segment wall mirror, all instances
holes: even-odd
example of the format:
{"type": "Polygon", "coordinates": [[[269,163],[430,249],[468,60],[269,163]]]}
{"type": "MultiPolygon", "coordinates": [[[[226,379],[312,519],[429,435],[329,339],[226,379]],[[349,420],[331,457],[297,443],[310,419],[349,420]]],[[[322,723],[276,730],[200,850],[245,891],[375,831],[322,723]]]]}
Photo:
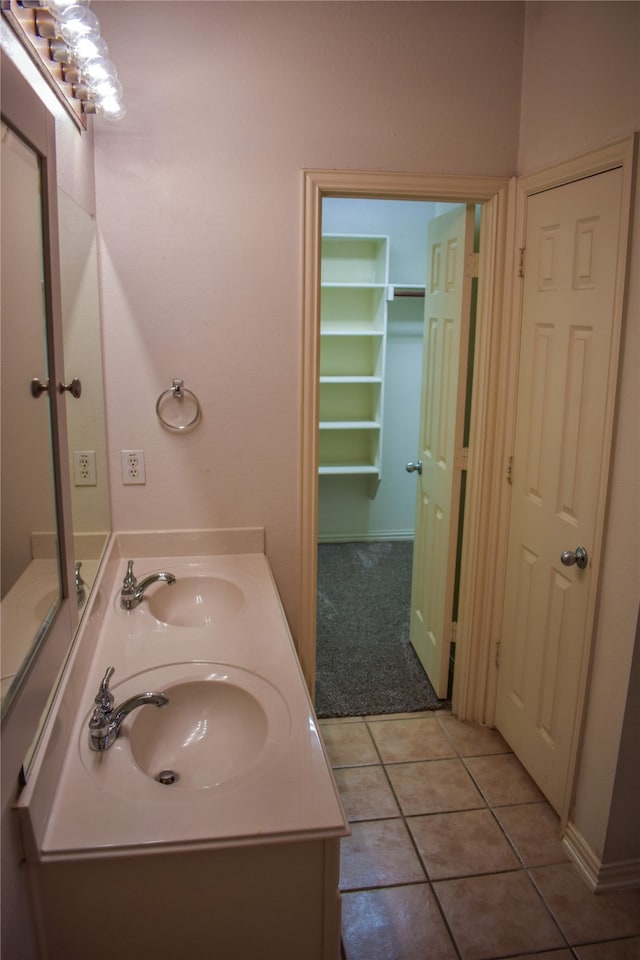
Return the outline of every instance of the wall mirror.
{"type": "Polygon", "coordinates": [[[0,653],[3,712],[7,707],[61,602],[62,592],[52,448],[51,402],[47,390],[37,398],[31,395],[30,384],[34,377],[45,385],[50,379],[44,287],[43,225],[41,203],[42,188],[39,157],[27,142],[3,122],[1,153],[1,255],[2,283],[1,306],[1,510],[1,566],[2,644],[0,653]]]}
{"type": "Polygon", "coordinates": [[[8,57],[2,58],[2,341],[0,376],[2,431],[2,494],[0,519],[2,548],[0,661],[2,668],[3,769],[13,772],[22,763],[43,721],[88,600],[110,533],[95,220],[57,186],[54,119],[8,57]],[[59,389],[77,379],[83,384],[79,398],[59,389]],[[46,389],[32,391],[34,378],[46,389]]]}

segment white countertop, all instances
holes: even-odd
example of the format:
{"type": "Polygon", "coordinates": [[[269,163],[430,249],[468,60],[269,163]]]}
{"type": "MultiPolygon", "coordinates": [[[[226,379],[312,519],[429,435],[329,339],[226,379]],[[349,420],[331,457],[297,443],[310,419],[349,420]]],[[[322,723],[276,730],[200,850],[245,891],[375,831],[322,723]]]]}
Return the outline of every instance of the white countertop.
{"type": "MultiPolygon", "coordinates": [[[[119,587],[127,567],[123,559],[104,613],[104,620],[88,677],[84,703],[79,704],[58,787],[37,857],[41,860],[127,855],[181,849],[227,846],[279,840],[344,836],[348,827],[267,560],[262,553],[207,556],[135,558],[135,572],[139,579],[153,571],[165,569],[180,577],[218,575],[237,584],[245,594],[244,604],[216,622],[195,626],[171,626],[154,619],[145,600],[134,611],[123,611],[118,604],[119,587]],[[99,754],[88,748],[88,722],[99,683],[109,665],[116,668],[111,685],[117,704],[128,697],[151,688],[147,681],[152,678],[154,690],[205,671],[224,672],[224,666],[257,675],[256,682],[270,688],[275,711],[288,718],[269,739],[264,759],[238,777],[216,785],[192,790],[158,783],[135,765],[126,731],[141,709],[125,720],[114,746],[99,754]]],[[[148,599],[157,591],[171,589],[161,582],[147,589],[148,599]]]]}

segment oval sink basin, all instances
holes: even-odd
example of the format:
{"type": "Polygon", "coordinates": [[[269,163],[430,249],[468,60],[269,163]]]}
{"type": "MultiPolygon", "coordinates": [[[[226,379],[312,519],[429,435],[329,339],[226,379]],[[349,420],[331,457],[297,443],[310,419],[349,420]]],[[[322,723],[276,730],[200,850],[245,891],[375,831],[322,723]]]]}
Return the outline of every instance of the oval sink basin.
{"type": "Polygon", "coordinates": [[[237,613],[245,603],[245,595],[241,587],[226,578],[210,576],[179,577],[173,585],[162,584],[148,598],[148,609],[157,620],[168,625],[197,627],[222,622],[237,613]]]}
{"type": "Polygon", "coordinates": [[[151,706],[137,710],[131,718],[128,734],[130,750],[136,765],[149,777],[164,785],[171,784],[174,789],[199,789],[219,786],[250,771],[277,746],[285,743],[289,733],[289,714],[281,695],[265,680],[239,668],[229,668],[212,673],[204,679],[190,679],[162,688],[170,703],[161,709],[151,706]]]}
{"type": "Polygon", "coordinates": [[[36,624],[39,624],[49,616],[61,601],[61,592],[57,572],[37,578],[29,578],[28,584],[19,596],[17,604],[17,612],[21,619],[34,619],[36,624]]]}

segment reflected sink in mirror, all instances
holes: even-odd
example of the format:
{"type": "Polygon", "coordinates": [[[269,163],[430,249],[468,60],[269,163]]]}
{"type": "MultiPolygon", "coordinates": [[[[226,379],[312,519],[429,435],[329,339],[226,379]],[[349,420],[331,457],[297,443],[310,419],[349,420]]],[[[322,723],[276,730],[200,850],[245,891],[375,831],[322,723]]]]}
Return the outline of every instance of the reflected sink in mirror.
{"type": "Polygon", "coordinates": [[[33,587],[24,593],[18,604],[18,614],[23,618],[31,617],[34,622],[40,623],[50,618],[60,599],[59,589],[52,585],[53,578],[48,578],[36,582],[33,587]]]}
{"type": "Polygon", "coordinates": [[[13,587],[2,600],[2,648],[0,652],[0,663],[3,691],[10,689],[14,680],[28,664],[30,652],[47,630],[56,612],[61,599],[57,559],[38,559],[31,562],[13,587]]]}
{"type": "Polygon", "coordinates": [[[211,576],[191,576],[177,579],[171,586],[161,585],[148,599],[148,609],[157,620],[168,625],[199,627],[220,622],[236,614],[245,605],[246,597],[241,587],[226,578],[211,576]]]}
{"type": "Polygon", "coordinates": [[[164,782],[187,788],[205,788],[219,785],[237,776],[253,766],[263,750],[269,732],[266,712],[252,693],[221,676],[213,679],[183,683],[164,689],[170,703],[160,710],[142,709],[130,726],[129,739],[133,759],[147,775],[155,779],[164,775],[164,782]]]}

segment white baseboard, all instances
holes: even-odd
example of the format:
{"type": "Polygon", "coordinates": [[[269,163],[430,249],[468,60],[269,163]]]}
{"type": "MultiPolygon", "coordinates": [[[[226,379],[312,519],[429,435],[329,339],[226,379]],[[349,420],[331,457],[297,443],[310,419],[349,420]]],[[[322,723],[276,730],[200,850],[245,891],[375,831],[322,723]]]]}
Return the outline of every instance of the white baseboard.
{"type": "Polygon", "coordinates": [[[573,823],[569,823],[563,840],[563,844],[569,855],[576,865],[583,878],[593,892],[596,893],[640,887],[640,858],[608,863],[602,863],[573,823]]]}
{"type": "Polygon", "coordinates": [[[404,541],[409,540],[413,541],[415,532],[411,531],[398,531],[384,532],[366,535],[356,533],[336,534],[318,534],[318,543],[324,543],[368,542],[391,541],[404,541]]]}

